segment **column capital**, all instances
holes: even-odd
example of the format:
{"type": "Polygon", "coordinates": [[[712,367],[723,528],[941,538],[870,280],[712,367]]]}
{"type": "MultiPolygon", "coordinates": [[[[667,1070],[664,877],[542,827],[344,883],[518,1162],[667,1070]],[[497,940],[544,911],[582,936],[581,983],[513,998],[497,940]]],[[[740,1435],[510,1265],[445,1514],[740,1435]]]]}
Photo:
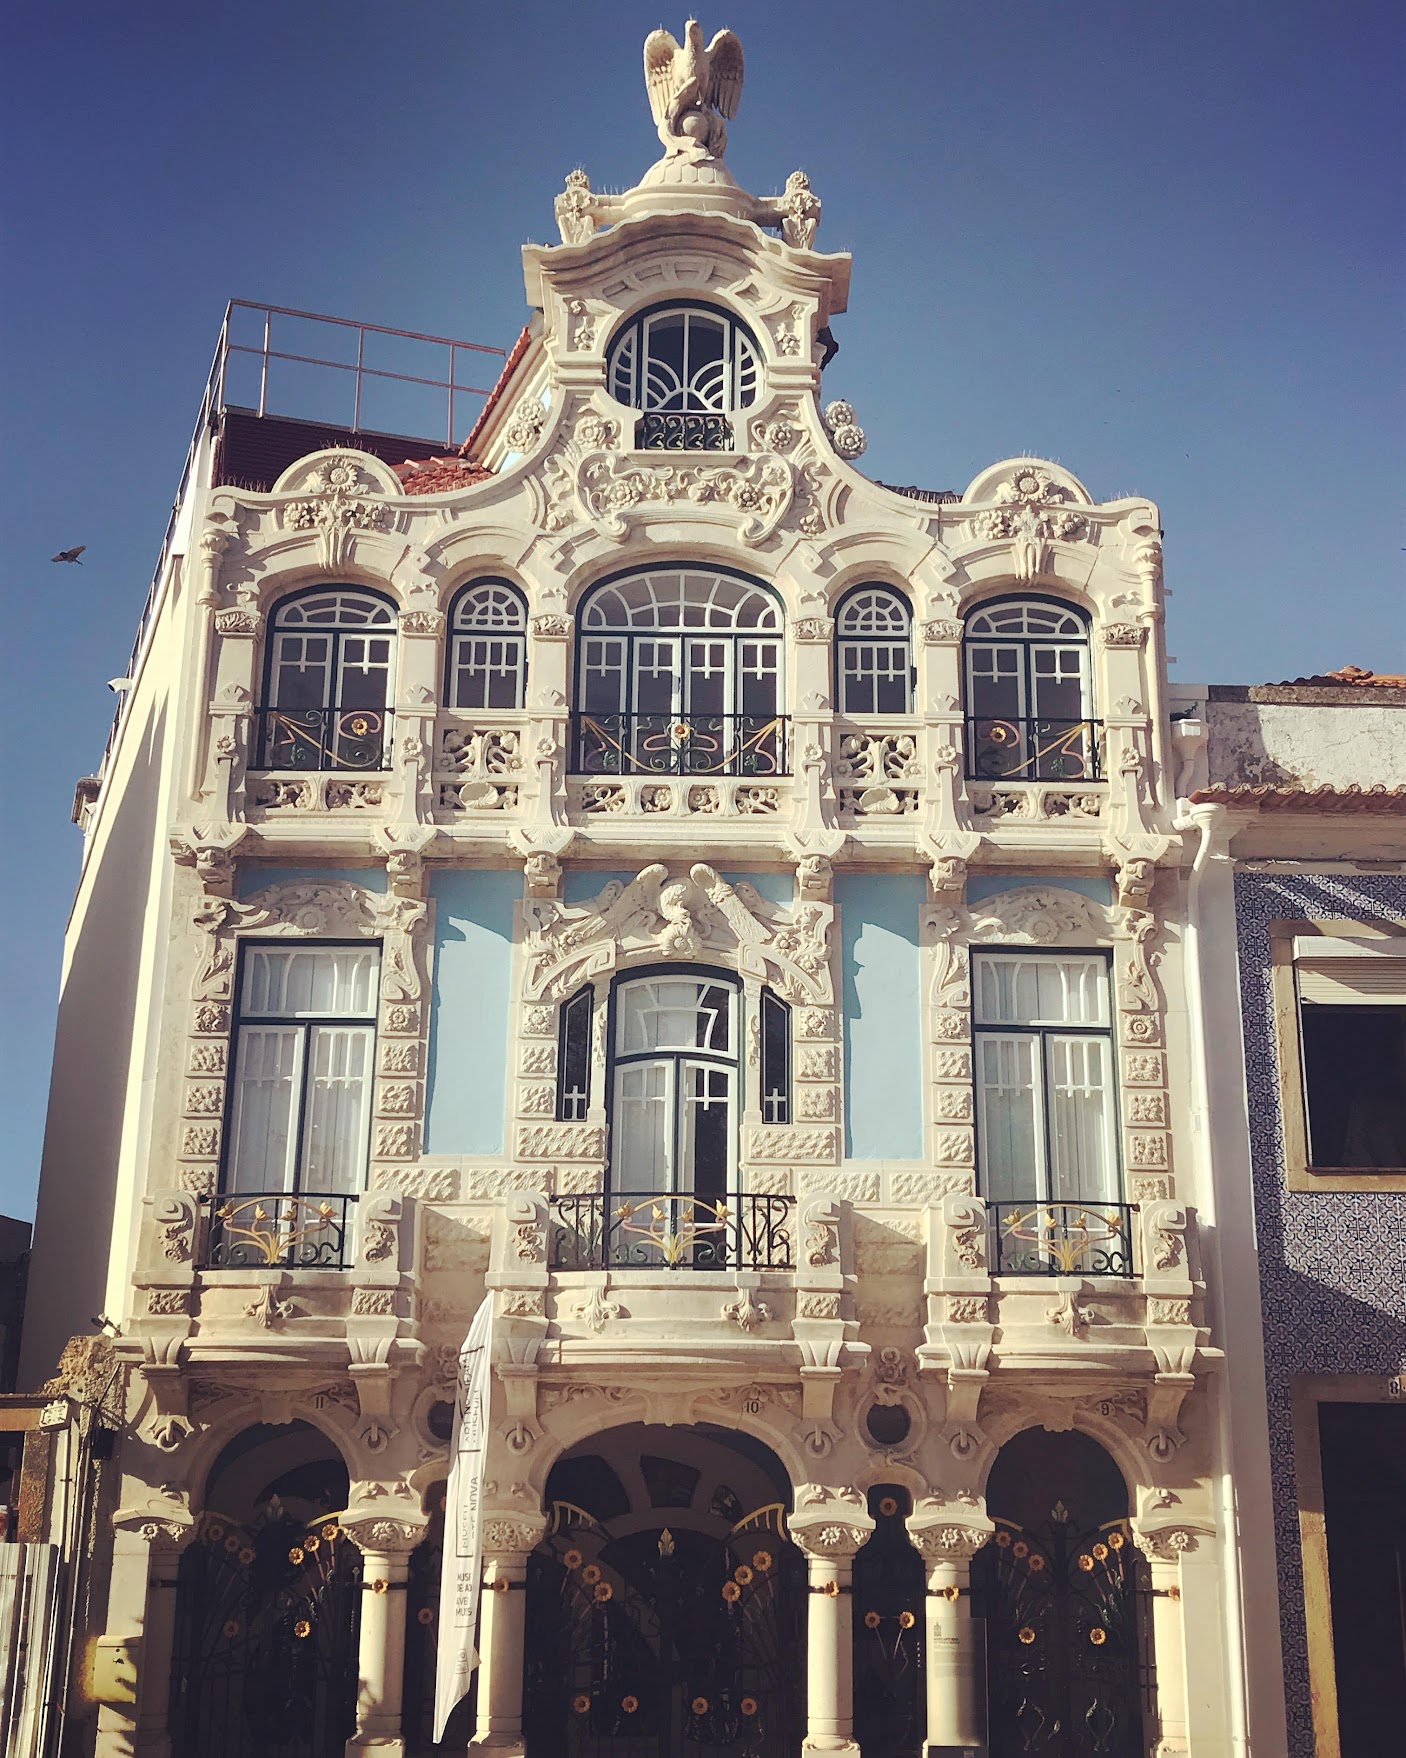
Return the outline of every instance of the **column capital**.
{"type": "Polygon", "coordinates": [[[542,1514],[515,1512],[511,1514],[486,1514],[483,1523],[483,1545],[485,1557],[530,1552],[540,1543],[546,1532],[547,1518],[542,1514]]]}
{"type": "Polygon", "coordinates": [[[954,1567],[965,1566],[994,1533],[994,1522],[975,1504],[945,1502],[933,1496],[917,1500],[906,1522],[910,1539],[930,1568],[946,1565],[954,1567]]]}
{"type": "Polygon", "coordinates": [[[362,1552],[364,1557],[370,1555],[393,1557],[400,1555],[407,1556],[425,1537],[426,1526],[410,1521],[379,1516],[352,1521],[342,1521],[342,1528],[362,1552]]]}
{"type": "Polygon", "coordinates": [[[853,1488],[811,1484],[797,1486],[794,1511],[787,1524],[791,1537],[809,1558],[822,1561],[836,1561],[852,1557],[873,1531],[874,1523],[862,1494],[853,1488]]]}

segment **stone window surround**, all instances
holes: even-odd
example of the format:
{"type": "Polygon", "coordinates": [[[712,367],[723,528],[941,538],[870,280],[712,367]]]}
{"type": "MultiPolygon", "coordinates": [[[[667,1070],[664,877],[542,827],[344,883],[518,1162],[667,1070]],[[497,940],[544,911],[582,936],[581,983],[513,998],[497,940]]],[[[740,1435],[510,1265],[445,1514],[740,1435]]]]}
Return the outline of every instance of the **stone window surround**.
{"type": "Polygon", "coordinates": [[[1338,918],[1284,918],[1269,923],[1274,1027],[1282,1124],[1286,1189],[1291,1191],[1378,1192],[1406,1193],[1406,1168],[1370,1172],[1312,1168],[1310,1162],[1293,945],[1295,938],[1384,936],[1388,931],[1382,923],[1338,918]]]}

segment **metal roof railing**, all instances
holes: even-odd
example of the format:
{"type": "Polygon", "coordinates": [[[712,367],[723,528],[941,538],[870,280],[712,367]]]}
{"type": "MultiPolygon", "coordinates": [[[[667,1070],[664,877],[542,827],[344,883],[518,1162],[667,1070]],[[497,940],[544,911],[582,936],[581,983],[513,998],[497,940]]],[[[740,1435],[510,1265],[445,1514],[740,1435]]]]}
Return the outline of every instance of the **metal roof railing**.
{"type": "MultiPolygon", "coordinates": [[[[276,361],[353,374],[351,421],[327,423],[361,432],[365,380],[385,380],[427,387],[446,392],[446,433],[449,450],[454,446],[456,396],[488,397],[492,388],[465,384],[458,379],[459,351],[504,358],[508,351],[499,347],[402,330],[315,313],[232,299],[226,306],[215,353],[138,626],[99,773],[105,779],[132,692],[144,660],[157,610],[163,597],[173,539],[204,442],[216,429],[220,413],[232,406],[227,400],[231,358],[249,356],[259,360],[258,415],[269,414],[270,365],[276,361]],[[290,319],[356,333],[356,360],[337,360],[273,347],[274,318],[290,319]],[[366,363],[367,337],[383,336],[448,350],[447,378],[404,373],[366,363]],[[262,316],[262,341],[257,345],[232,339],[235,313],[254,312],[262,316]]],[[[280,410],[293,417],[295,410],[280,410]]]]}

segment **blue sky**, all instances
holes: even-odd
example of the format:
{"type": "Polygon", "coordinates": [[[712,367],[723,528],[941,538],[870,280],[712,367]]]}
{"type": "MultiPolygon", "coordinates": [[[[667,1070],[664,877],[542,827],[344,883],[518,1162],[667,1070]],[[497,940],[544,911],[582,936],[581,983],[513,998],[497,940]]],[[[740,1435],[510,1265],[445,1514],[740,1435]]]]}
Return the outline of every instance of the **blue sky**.
{"type": "MultiPolygon", "coordinates": [[[[1174,678],[1265,682],[1351,662],[1391,671],[1406,665],[1401,598],[1403,218],[1400,133],[1406,37],[1399,0],[987,0],[987,4],[731,0],[702,24],[743,36],[748,80],[728,159],[745,186],[766,194],[801,164],[826,204],[819,246],[855,252],[852,296],[825,391],[854,401],[871,443],[864,467],[886,480],[960,489],[988,462],[1026,451],[1062,460],[1100,497],[1142,492],[1163,507],[1174,678]]],[[[643,35],[684,19],[629,0],[598,7],[463,0],[243,0],[238,7],[48,3],[9,12],[3,106],[4,570],[7,759],[3,766],[6,1053],[1,1061],[0,1211],[32,1213],[64,922],[80,852],[68,815],[74,780],[95,765],[164,524],[226,299],[236,296],[507,346],[524,319],[520,243],[554,237],[551,201],[569,167],[584,163],[597,187],[627,187],[657,154],[640,71],[643,35]],[[87,543],[82,568],[51,567],[51,552],[87,543]]]]}

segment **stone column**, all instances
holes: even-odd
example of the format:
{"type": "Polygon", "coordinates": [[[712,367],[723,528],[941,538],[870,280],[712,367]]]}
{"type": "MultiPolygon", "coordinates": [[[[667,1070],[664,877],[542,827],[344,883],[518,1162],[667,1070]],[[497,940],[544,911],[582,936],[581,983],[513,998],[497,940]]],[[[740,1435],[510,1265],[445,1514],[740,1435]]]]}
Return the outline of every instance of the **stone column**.
{"type": "Polygon", "coordinates": [[[979,1658],[971,1616],[970,1562],[995,1529],[993,1523],[974,1504],[942,1502],[932,1497],[919,1500],[907,1522],[910,1535],[927,1566],[926,1627],[926,1683],[927,1729],[924,1751],[927,1758],[955,1758],[984,1746],[984,1695],[978,1673],[979,1658]]]}
{"type": "MultiPolygon", "coordinates": [[[[195,1526],[168,1519],[151,1519],[138,1526],[136,1535],[148,1545],[145,1611],[142,1626],[138,1680],[138,1698],[133,1749],[142,1758],[171,1758],[173,1747],[169,1719],[179,1571],[182,1556],[195,1531],[195,1526]]],[[[119,1528],[117,1544],[120,1550],[126,1534],[119,1528]]],[[[119,1572],[115,1557],[114,1576],[119,1572]]]]}
{"type": "Polygon", "coordinates": [[[502,1518],[488,1517],[484,1524],[484,1566],[478,1644],[480,1657],[476,1731],[471,1744],[518,1756],[524,1752],[522,1724],[525,1650],[526,1584],[529,1555],[546,1530],[543,1516],[502,1518]]]}
{"type": "Polygon", "coordinates": [[[853,1736],[853,1698],[852,1569],[854,1555],[872,1533],[874,1524],[858,1491],[807,1485],[797,1490],[797,1511],[790,1523],[791,1536],[808,1558],[807,1730],[802,1749],[804,1753],[845,1754],[858,1758],[859,1748],[853,1736]]]}
{"type": "Polygon", "coordinates": [[[347,1525],[346,1530],[363,1554],[363,1579],[358,1661],[359,1672],[356,1732],[346,1744],[347,1757],[373,1750],[387,1758],[404,1758],[405,1746],[402,1731],[402,1706],[409,1553],[423,1536],[422,1528],[400,1520],[378,1519],[347,1525]]]}
{"type": "Polygon", "coordinates": [[[1132,1523],[1135,1540],[1149,1562],[1152,1583],[1151,1612],[1157,1700],[1158,1739],[1154,1747],[1157,1758],[1181,1758],[1208,1742],[1212,1750],[1229,1720],[1223,1668],[1223,1608],[1214,1534],[1206,1527],[1173,1523],[1152,1513],[1132,1523]]]}

